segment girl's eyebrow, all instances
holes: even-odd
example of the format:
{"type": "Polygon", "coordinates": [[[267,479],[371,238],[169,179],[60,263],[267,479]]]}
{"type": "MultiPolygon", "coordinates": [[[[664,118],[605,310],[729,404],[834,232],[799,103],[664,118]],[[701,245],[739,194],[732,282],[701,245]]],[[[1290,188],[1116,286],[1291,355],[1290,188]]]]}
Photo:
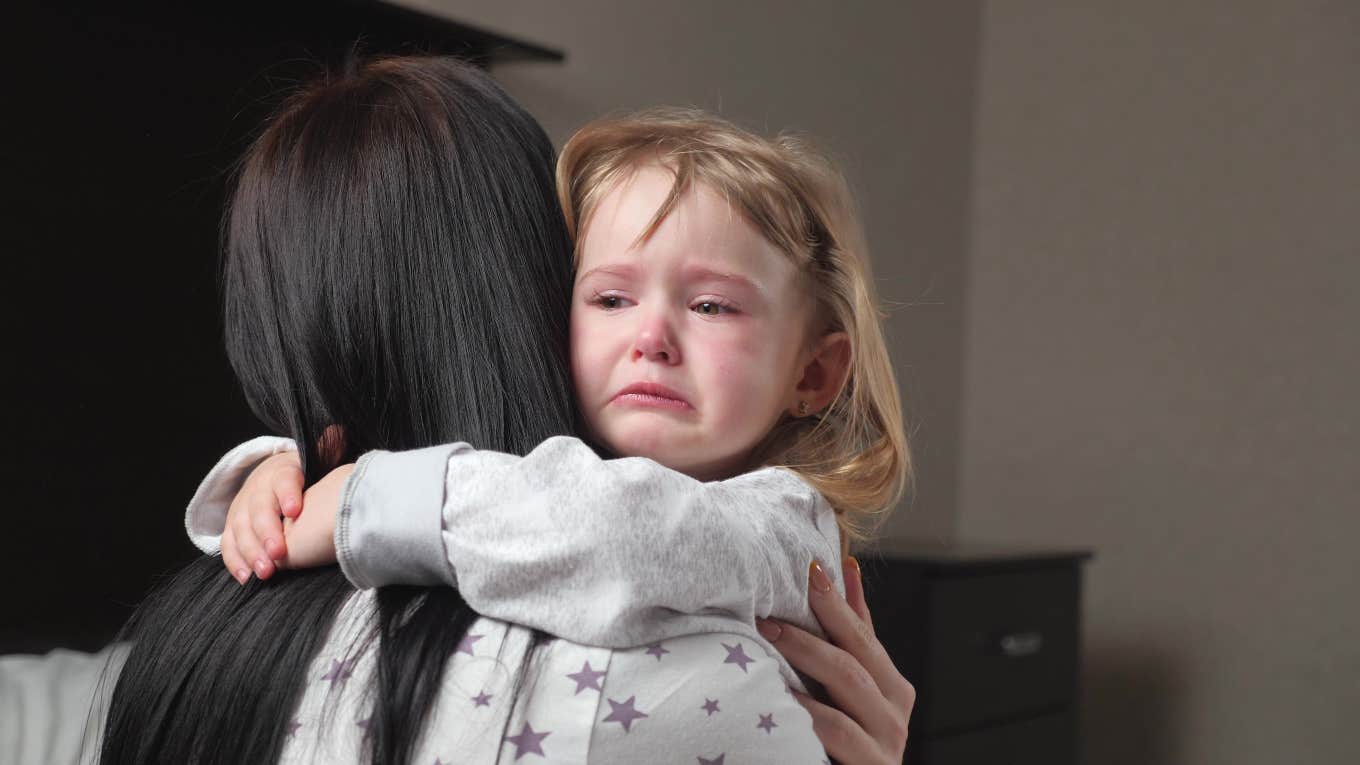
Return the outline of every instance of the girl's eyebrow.
{"type": "Polygon", "coordinates": [[[610,264],[597,267],[584,272],[577,277],[576,284],[584,281],[593,275],[600,274],[623,279],[630,279],[636,276],[636,267],[628,264],[610,264]]]}
{"type": "MultiPolygon", "coordinates": [[[[762,296],[765,292],[754,282],[741,274],[716,270],[702,265],[691,265],[683,269],[682,278],[689,282],[726,282],[762,296]]],[[[637,268],[631,264],[606,264],[583,272],[576,278],[575,283],[579,284],[596,275],[608,276],[625,280],[635,279],[637,275],[637,268]]]]}
{"type": "Polygon", "coordinates": [[[684,275],[687,280],[694,281],[718,281],[729,282],[737,286],[742,287],[758,294],[763,294],[762,290],[751,280],[737,273],[717,271],[707,267],[695,265],[684,268],[684,275]]]}

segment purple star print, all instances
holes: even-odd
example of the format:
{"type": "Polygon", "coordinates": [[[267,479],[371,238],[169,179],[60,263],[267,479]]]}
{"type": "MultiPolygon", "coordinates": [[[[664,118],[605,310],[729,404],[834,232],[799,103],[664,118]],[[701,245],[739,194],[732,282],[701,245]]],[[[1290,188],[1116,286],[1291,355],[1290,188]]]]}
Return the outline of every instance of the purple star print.
{"type": "Polygon", "coordinates": [[[456,648],[456,652],[462,652],[470,655],[474,655],[472,646],[476,642],[483,638],[483,635],[465,634],[456,648]]]}
{"type": "Polygon", "coordinates": [[[476,696],[471,698],[474,702],[474,707],[486,706],[490,706],[489,701],[493,696],[488,694],[483,690],[476,696]]]}
{"type": "Polygon", "coordinates": [[[287,724],[287,737],[293,737],[302,725],[298,720],[294,719],[287,724]]]}
{"type": "Polygon", "coordinates": [[[621,703],[608,698],[612,711],[602,722],[619,722],[626,732],[631,732],[631,724],[638,719],[650,716],[635,709],[635,696],[630,696],[627,700],[621,703]]]}
{"type": "Polygon", "coordinates": [[[654,655],[659,662],[661,659],[662,655],[670,653],[670,650],[664,648],[660,642],[649,645],[645,653],[648,655],[654,655]]]}
{"type": "Polygon", "coordinates": [[[707,699],[701,707],[701,709],[705,710],[710,717],[713,713],[721,711],[719,707],[719,701],[715,699],[707,699]]]}
{"type": "Polygon", "coordinates": [[[532,753],[542,756],[546,756],[540,744],[551,732],[547,731],[539,732],[533,731],[531,725],[526,721],[520,734],[516,736],[505,736],[504,741],[513,743],[517,749],[515,757],[516,762],[523,754],[532,753]]]}
{"type": "Polygon", "coordinates": [[[730,663],[737,664],[741,668],[743,672],[747,672],[747,664],[756,661],[745,654],[742,644],[740,642],[735,646],[730,646],[722,642],[723,647],[727,650],[728,654],[723,663],[730,663]]]}
{"type": "Polygon", "coordinates": [[[592,670],[588,661],[586,661],[583,668],[578,672],[565,675],[570,679],[575,681],[577,685],[574,695],[579,693],[586,688],[592,688],[598,691],[602,690],[600,680],[606,673],[599,671],[592,670]]]}
{"type": "Polygon", "coordinates": [[[364,731],[363,738],[366,739],[372,734],[371,728],[372,716],[355,722],[357,726],[364,731]]]}
{"type": "Polygon", "coordinates": [[[710,759],[698,757],[698,765],[724,765],[725,753],[721,753],[716,758],[710,759]]]}
{"type": "Polygon", "coordinates": [[[332,659],[332,664],[330,670],[321,678],[324,680],[330,680],[332,688],[343,683],[351,677],[355,660],[351,659],[342,661],[332,659]]]}
{"type": "Polygon", "coordinates": [[[767,734],[771,733],[772,729],[779,726],[773,721],[773,714],[759,714],[760,720],[756,727],[764,730],[767,734]]]}

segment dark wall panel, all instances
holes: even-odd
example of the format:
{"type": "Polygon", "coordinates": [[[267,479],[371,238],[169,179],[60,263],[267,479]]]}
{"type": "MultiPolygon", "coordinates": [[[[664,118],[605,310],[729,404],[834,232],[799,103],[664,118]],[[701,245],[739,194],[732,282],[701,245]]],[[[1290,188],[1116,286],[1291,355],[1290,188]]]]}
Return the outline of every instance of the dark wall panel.
{"type": "Polygon", "coordinates": [[[0,261],[3,265],[3,317],[12,344],[5,354],[4,511],[0,545],[0,651],[39,650],[58,645],[92,648],[105,642],[154,580],[196,554],[183,535],[182,508],[205,470],[234,442],[261,431],[240,396],[221,347],[217,292],[218,228],[228,170],[260,122],[292,82],[346,56],[358,41],[365,52],[453,51],[483,61],[500,56],[552,58],[558,54],[520,46],[467,28],[371,2],[263,3],[246,1],[216,7],[24,3],[5,11],[6,42],[0,55],[0,261]]]}

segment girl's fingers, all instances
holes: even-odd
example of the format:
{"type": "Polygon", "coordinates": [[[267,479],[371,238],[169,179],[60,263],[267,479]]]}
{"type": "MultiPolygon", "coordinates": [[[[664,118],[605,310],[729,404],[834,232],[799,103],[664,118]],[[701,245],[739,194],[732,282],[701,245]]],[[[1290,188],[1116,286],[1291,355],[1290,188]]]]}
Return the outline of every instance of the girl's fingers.
{"type": "Polygon", "coordinates": [[[273,572],[273,562],[265,553],[262,546],[251,525],[251,521],[248,513],[238,513],[233,526],[237,549],[241,556],[254,573],[261,579],[267,579],[273,572]]]}
{"type": "Polygon", "coordinates": [[[874,737],[887,736],[897,727],[893,706],[864,666],[853,656],[840,648],[793,625],[757,620],[758,629],[793,666],[823,685],[836,707],[855,721],[874,737]],[[770,628],[777,625],[778,635],[770,628]]]}
{"type": "Polygon", "coordinates": [[[814,731],[829,756],[838,762],[860,764],[887,763],[880,749],[867,732],[841,711],[821,703],[803,693],[790,689],[791,694],[809,713],[812,718],[814,731]]]}
{"type": "Polygon", "coordinates": [[[221,552],[224,565],[232,576],[243,586],[250,578],[250,568],[238,552],[233,531],[228,527],[224,532],[221,539],[221,552]]]}
{"type": "Polygon", "coordinates": [[[905,704],[904,694],[906,683],[869,625],[858,617],[846,601],[831,586],[820,566],[814,562],[811,575],[810,600],[815,616],[834,644],[850,654],[871,675],[882,695],[899,704],[905,704]]]}
{"type": "Polygon", "coordinates": [[[303,496],[304,478],[299,465],[290,462],[279,469],[272,482],[274,494],[280,511],[282,515],[291,518],[296,518],[301,513],[303,505],[303,496]]]}
{"type": "Polygon", "coordinates": [[[852,609],[869,628],[873,632],[872,619],[865,600],[860,567],[857,560],[852,556],[847,556],[842,565],[846,592],[846,600],[852,609]]]}
{"type": "Polygon", "coordinates": [[[243,585],[252,572],[263,580],[271,576],[276,568],[275,561],[286,558],[287,550],[280,516],[282,506],[295,506],[300,513],[302,478],[299,459],[296,454],[272,456],[254,469],[230,504],[221,543],[223,565],[243,585]],[[297,486],[296,493],[290,490],[290,486],[297,486]]]}
{"type": "Polygon", "coordinates": [[[275,492],[271,490],[266,490],[249,499],[249,519],[252,530],[266,556],[272,561],[280,560],[286,557],[286,548],[282,523],[282,519],[275,492]]]}

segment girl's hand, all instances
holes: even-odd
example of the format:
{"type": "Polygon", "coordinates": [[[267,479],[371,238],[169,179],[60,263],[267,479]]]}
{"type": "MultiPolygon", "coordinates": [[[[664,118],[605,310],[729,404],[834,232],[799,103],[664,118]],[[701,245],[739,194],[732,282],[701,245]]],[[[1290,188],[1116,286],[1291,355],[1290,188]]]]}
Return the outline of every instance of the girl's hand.
{"type": "Polygon", "coordinates": [[[812,716],[814,730],[829,755],[843,765],[900,765],[905,751],[909,722],[916,696],[914,687],[900,674],[875,634],[864,597],[858,562],[849,557],[843,564],[847,595],[843,600],[834,590],[819,564],[813,562],[810,573],[810,604],[831,641],[822,640],[792,625],[770,620],[756,620],[759,631],[799,670],[824,685],[835,707],[825,705],[800,692],[791,692],[812,716]]]}
{"type": "Polygon", "coordinates": [[[333,564],[337,561],[334,539],[336,521],[345,484],[355,465],[349,464],[337,467],[306,491],[303,500],[304,511],[295,519],[286,517],[283,522],[288,554],[279,565],[286,568],[307,568],[333,564]]]}
{"type": "Polygon", "coordinates": [[[344,465],[335,469],[302,494],[303,477],[296,454],[289,453],[272,456],[255,469],[231,504],[221,544],[224,565],[242,585],[249,579],[251,568],[261,580],[269,578],[277,568],[307,568],[335,563],[334,530],[344,484],[355,466],[344,465]]]}
{"type": "Polygon", "coordinates": [[[284,452],[266,459],[253,470],[230,504],[221,541],[222,560],[228,571],[243,585],[248,581],[252,570],[263,580],[274,574],[275,562],[288,557],[282,518],[295,518],[301,513],[304,479],[296,452],[284,452]]]}

